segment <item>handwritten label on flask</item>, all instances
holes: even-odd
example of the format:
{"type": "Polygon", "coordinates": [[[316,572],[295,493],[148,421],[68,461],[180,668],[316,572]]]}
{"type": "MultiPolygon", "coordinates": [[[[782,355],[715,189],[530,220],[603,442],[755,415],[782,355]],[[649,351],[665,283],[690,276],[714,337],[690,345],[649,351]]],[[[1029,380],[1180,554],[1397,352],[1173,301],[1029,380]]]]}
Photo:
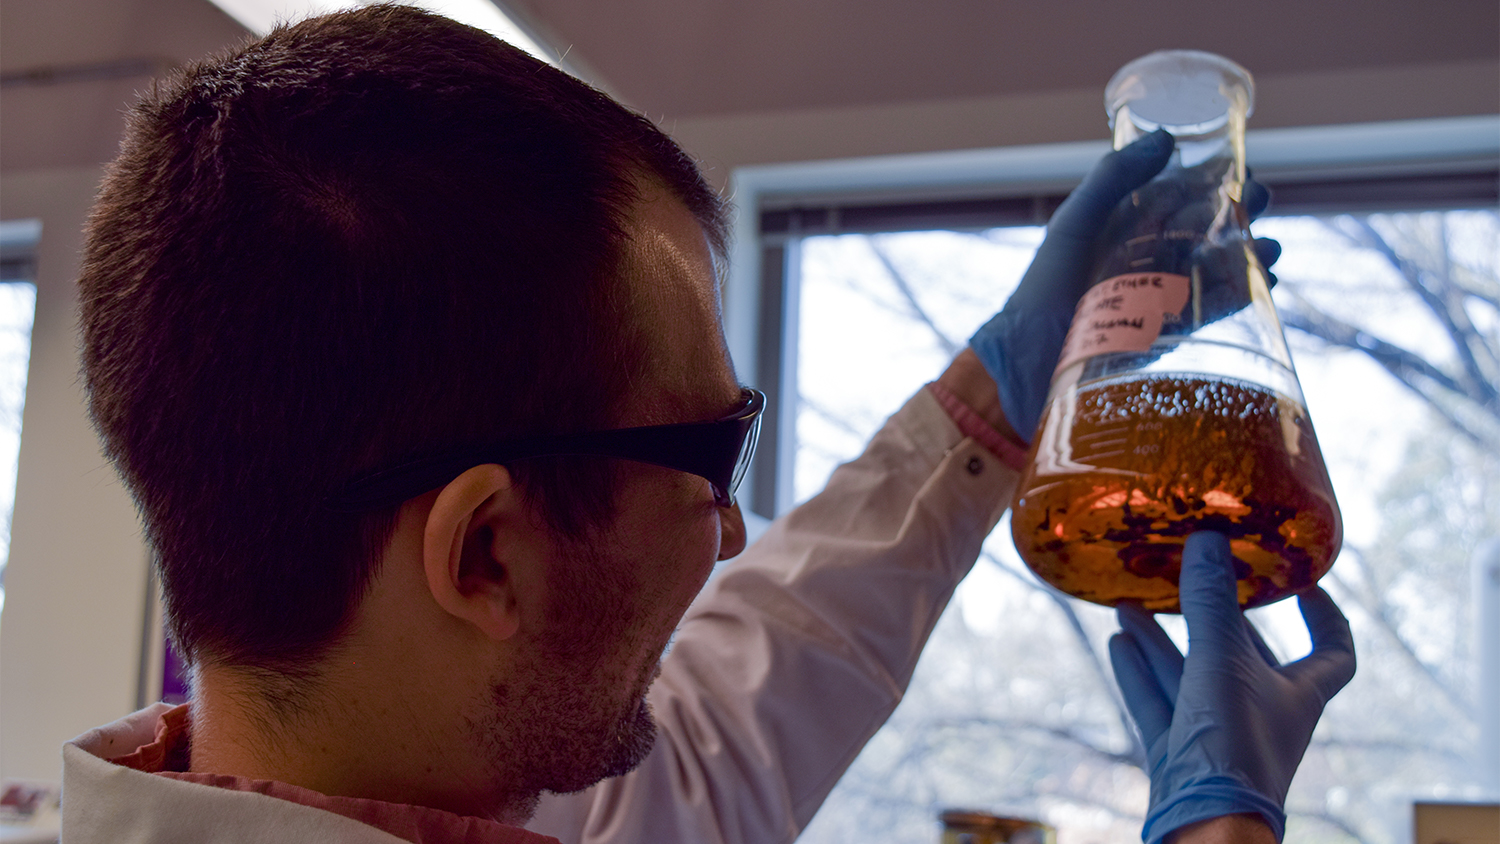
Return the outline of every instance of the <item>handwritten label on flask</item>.
{"type": "Polygon", "coordinates": [[[1180,312],[1188,302],[1191,280],[1183,275],[1149,272],[1114,276],[1092,287],[1079,302],[1056,369],[1059,372],[1076,362],[1100,354],[1115,352],[1142,352],[1148,350],[1160,334],[1165,318],[1180,312]]]}

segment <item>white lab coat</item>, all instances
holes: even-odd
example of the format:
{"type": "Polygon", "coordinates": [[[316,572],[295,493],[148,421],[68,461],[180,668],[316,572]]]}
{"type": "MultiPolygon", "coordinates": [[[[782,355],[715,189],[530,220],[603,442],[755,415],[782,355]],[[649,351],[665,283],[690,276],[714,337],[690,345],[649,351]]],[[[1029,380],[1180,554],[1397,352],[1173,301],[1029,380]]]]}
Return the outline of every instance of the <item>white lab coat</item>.
{"type": "MultiPolygon", "coordinates": [[[[775,523],[763,537],[714,579],[688,612],[649,696],[660,730],[656,746],[639,769],[574,795],[546,795],[528,829],[573,842],[680,842],[770,844],[795,840],[854,757],[899,703],[928,635],[1010,500],[1018,475],[973,439],[964,437],[930,392],[922,390],[887,422],[860,458],[837,469],[824,492],[775,523]]],[[[97,730],[64,748],[63,841],[305,841],[396,842],[386,833],[331,813],[252,793],[227,791],[124,769],[96,757],[129,753],[134,747],[104,748],[97,730]]],[[[149,709],[116,726],[111,742],[149,744],[156,717],[149,709]]]]}
{"type": "Polygon", "coordinates": [[[974,440],[963,436],[929,391],[923,389],[878,432],[863,455],[835,472],[824,492],[776,522],[762,538],[714,579],[686,615],[675,644],[648,696],[661,729],[656,746],[639,769],[577,794],[545,797],[529,828],[573,842],[701,842],[705,844],[775,844],[795,839],[870,737],[880,728],[902,697],[923,646],[956,587],[977,558],[983,541],[1008,506],[1019,476],[974,440]]]}

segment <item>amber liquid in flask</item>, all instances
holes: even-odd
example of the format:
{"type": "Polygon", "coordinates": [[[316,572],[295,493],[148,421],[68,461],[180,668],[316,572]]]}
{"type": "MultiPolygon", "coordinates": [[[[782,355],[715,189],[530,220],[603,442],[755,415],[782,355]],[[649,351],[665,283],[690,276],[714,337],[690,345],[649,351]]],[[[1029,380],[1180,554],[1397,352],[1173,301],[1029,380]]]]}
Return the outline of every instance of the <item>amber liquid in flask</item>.
{"type": "Polygon", "coordinates": [[[1242,606],[1260,606],[1307,588],[1327,571],[1342,544],[1342,527],[1331,485],[1241,203],[1245,181],[1243,133],[1254,90],[1248,72],[1222,57],[1188,51],[1165,51],[1131,62],[1111,82],[1105,96],[1119,148],[1160,126],[1174,134],[1176,151],[1163,171],[1116,206],[1099,239],[1093,285],[1078,305],[1014,501],[1011,529],[1019,554],[1040,578],[1071,595],[1110,606],[1130,600],[1154,611],[1179,611],[1178,584],[1183,544],[1192,532],[1212,529],[1229,537],[1242,606]]]}
{"type": "Polygon", "coordinates": [[[1185,536],[1197,530],[1214,530],[1229,536],[1242,606],[1260,606],[1307,587],[1325,573],[1341,543],[1340,519],[1318,444],[1301,403],[1258,385],[1190,376],[1149,376],[1092,382],[1051,403],[1041,422],[1035,459],[1023,478],[1012,519],[1015,543],[1034,571],[1047,582],[1074,596],[1110,606],[1129,599],[1157,612],[1178,610],[1177,578],[1185,536]]]}

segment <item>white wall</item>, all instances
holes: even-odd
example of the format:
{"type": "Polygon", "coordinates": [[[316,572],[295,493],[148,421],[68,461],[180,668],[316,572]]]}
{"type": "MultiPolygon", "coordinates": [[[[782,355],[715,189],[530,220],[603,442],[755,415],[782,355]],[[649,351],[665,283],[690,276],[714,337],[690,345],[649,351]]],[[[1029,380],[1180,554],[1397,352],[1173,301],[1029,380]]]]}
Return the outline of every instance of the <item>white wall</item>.
{"type": "Polygon", "coordinates": [[[128,713],[135,702],[147,561],[133,506],[107,461],[87,420],[78,373],[75,288],[81,227],[102,172],[98,167],[6,173],[0,183],[0,219],[40,218],[43,223],[37,266],[37,310],[33,333],[4,609],[0,614],[0,776],[55,782],[60,776],[59,745],[70,737],[128,713]]]}

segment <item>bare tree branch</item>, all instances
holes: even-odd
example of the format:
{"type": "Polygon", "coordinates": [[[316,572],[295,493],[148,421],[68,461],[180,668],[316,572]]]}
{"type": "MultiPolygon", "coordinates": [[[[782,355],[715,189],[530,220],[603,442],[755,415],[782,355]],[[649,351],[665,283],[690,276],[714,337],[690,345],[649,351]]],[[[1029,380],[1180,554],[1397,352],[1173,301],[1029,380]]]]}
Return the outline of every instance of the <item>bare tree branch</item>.
{"type": "Polygon", "coordinates": [[[957,355],[964,347],[940,329],[928,313],[917,300],[914,291],[901,270],[893,263],[888,254],[874,237],[867,240],[872,252],[884,267],[898,291],[907,303],[913,317],[928,328],[949,357],[957,355]]]}
{"type": "Polygon", "coordinates": [[[1076,612],[1070,605],[1067,597],[1045,586],[1036,578],[1013,570],[991,552],[984,551],[980,557],[1030,588],[1044,593],[1057,605],[1068,621],[1075,640],[1087,656],[1091,666],[1102,687],[1115,707],[1117,717],[1125,734],[1131,743],[1131,749],[1128,754],[1130,764],[1143,768],[1145,764],[1145,749],[1111,674],[1105,670],[1101,659],[1092,644],[1076,612]]]}
{"type": "Polygon", "coordinates": [[[1316,337],[1329,345],[1362,353],[1384,369],[1401,384],[1419,397],[1458,432],[1477,446],[1484,447],[1490,444],[1488,438],[1460,419],[1431,393],[1428,385],[1474,402],[1500,423],[1500,413],[1484,405],[1480,398],[1471,395],[1465,387],[1420,356],[1401,347],[1387,342],[1357,327],[1317,310],[1315,306],[1292,294],[1298,301],[1297,307],[1282,309],[1281,316],[1284,325],[1316,337]]]}
{"type": "Polygon", "coordinates": [[[1371,840],[1365,834],[1345,820],[1325,810],[1312,812],[1288,810],[1289,816],[1295,816],[1318,821],[1334,828],[1353,838],[1362,844],[1371,844],[1371,840]]]}
{"type": "Polygon", "coordinates": [[[1094,648],[1076,612],[1069,603],[1069,597],[1047,588],[1046,593],[1064,614],[1081,649],[1086,653],[1094,673],[1114,704],[1121,726],[1131,743],[1131,750],[1128,757],[1136,765],[1144,769],[1146,760],[1145,749],[1112,676],[1105,668],[1099,655],[1094,648]]]}
{"type": "Polygon", "coordinates": [[[1392,739],[1361,739],[1337,738],[1319,739],[1315,738],[1308,746],[1326,750],[1381,751],[1408,754],[1421,754],[1443,758],[1454,763],[1465,764],[1470,760],[1467,756],[1456,751],[1436,749],[1429,742],[1421,741],[1400,741],[1392,739]]]}
{"type": "Polygon", "coordinates": [[[1483,297],[1461,283],[1457,273],[1451,247],[1449,225],[1446,215],[1440,215],[1437,219],[1437,235],[1441,247],[1437,252],[1438,276],[1447,288],[1445,299],[1456,315],[1462,319],[1465,330],[1465,343],[1477,361],[1473,376],[1483,387],[1488,389],[1491,402],[1496,402],[1500,397],[1500,348],[1488,342],[1483,332],[1478,329],[1466,308],[1470,299],[1483,299],[1483,297]]]}
{"type": "MultiPolygon", "coordinates": [[[[876,807],[887,808],[899,806],[925,813],[934,812],[938,807],[930,797],[919,798],[907,793],[892,793],[888,776],[875,777],[849,777],[846,784],[841,782],[841,788],[849,792],[857,793],[876,807]]],[[[1049,789],[1044,792],[1037,789],[1034,782],[1027,782],[1025,788],[1007,792],[1000,799],[1001,803],[1016,799],[1028,800],[1043,796],[1065,800],[1070,803],[1105,810],[1112,818],[1140,824],[1144,820],[1139,809],[1126,809],[1100,798],[1100,794],[1063,788],[1049,789]]],[[[858,840],[882,841],[889,840],[889,828],[881,827],[878,823],[862,823],[856,834],[861,832],[866,836],[858,840]]],[[[860,817],[861,822],[869,820],[867,815],[860,817]]]]}
{"type": "MultiPolygon", "coordinates": [[[[1455,277],[1455,283],[1460,285],[1465,295],[1493,308],[1500,309],[1500,292],[1491,292],[1479,290],[1472,286],[1464,284],[1455,277]]],[[[1463,272],[1482,281],[1487,280],[1482,274],[1476,273],[1472,268],[1462,267],[1463,272]]]]}
{"type": "Polygon", "coordinates": [[[839,414],[820,402],[799,391],[797,398],[799,408],[806,408],[835,428],[848,435],[857,439],[862,440],[868,436],[868,432],[858,428],[848,422],[845,416],[839,414]]]}
{"type": "Polygon", "coordinates": [[[1298,307],[1283,309],[1283,323],[1319,338],[1328,344],[1364,353],[1405,383],[1414,384],[1416,378],[1426,379],[1449,391],[1464,394],[1464,386],[1417,354],[1380,338],[1362,329],[1323,312],[1300,297],[1296,297],[1298,307]]]}
{"type": "Polygon", "coordinates": [[[991,728],[1013,734],[1019,732],[1036,733],[1074,745],[1109,763],[1141,767],[1140,763],[1130,754],[1111,751],[1096,744],[1084,736],[1072,730],[1028,719],[993,718],[981,716],[935,719],[929,723],[935,728],[951,728],[980,727],[991,728]]]}
{"type": "MultiPolygon", "coordinates": [[[[1325,577],[1337,584],[1342,591],[1352,597],[1366,614],[1396,646],[1402,656],[1432,682],[1455,709],[1469,718],[1473,718],[1475,714],[1472,705],[1438,673],[1436,669],[1421,658],[1401,633],[1395,618],[1394,608],[1384,599],[1385,591],[1380,589],[1376,600],[1351,589],[1337,572],[1330,571],[1325,577]]],[[[1367,564],[1358,550],[1345,545],[1344,552],[1354,551],[1353,557],[1370,577],[1367,564]]]]}
{"type": "MultiPolygon", "coordinates": [[[[1471,343],[1478,334],[1463,308],[1463,290],[1452,283],[1446,273],[1422,267],[1410,256],[1399,254],[1379,231],[1364,217],[1342,217],[1339,221],[1350,229],[1343,232],[1353,242],[1382,256],[1399,274],[1409,289],[1419,297],[1443,327],[1460,359],[1467,384],[1459,391],[1482,406],[1493,407],[1497,399],[1497,388],[1490,383],[1476,358],[1471,343]]],[[[1448,252],[1445,231],[1440,251],[1446,260],[1448,252]]]]}

